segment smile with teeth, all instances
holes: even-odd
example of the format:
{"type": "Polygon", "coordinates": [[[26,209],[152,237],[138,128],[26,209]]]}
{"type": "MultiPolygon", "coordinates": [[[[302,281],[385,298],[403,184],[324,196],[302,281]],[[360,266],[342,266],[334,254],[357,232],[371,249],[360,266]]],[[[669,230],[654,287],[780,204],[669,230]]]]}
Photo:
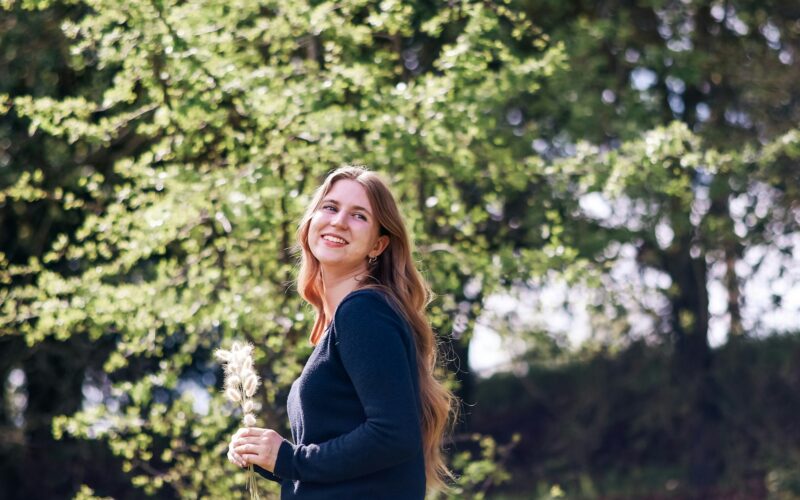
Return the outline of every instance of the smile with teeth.
{"type": "Polygon", "coordinates": [[[336,243],[342,244],[346,244],[347,242],[343,239],[336,236],[326,234],[321,237],[327,241],[330,241],[336,243]]]}

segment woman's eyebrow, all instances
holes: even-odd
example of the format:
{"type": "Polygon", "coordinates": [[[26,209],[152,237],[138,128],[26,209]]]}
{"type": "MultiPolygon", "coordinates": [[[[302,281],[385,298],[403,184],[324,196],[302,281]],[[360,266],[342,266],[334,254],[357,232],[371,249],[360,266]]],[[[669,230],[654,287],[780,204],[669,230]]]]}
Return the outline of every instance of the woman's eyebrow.
{"type": "MultiPolygon", "coordinates": [[[[367,209],[361,206],[357,205],[356,205],[352,207],[353,209],[363,211],[367,213],[367,214],[371,216],[371,212],[367,209]]],[[[336,205],[340,205],[340,203],[333,199],[327,198],[322,201],[325,203],[331,203],[336,205]]]]}

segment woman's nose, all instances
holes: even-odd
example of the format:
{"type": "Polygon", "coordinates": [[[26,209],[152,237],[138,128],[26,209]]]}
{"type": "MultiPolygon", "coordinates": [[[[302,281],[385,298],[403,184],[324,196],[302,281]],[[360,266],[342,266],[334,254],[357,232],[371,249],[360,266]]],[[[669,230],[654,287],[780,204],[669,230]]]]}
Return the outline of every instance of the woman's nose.
{"type": "Polygon", "coordinates": [[[331,219],[331,225],[337,226],[341,226],[342,227],[346,225],[346,217],[344,211],[339,210],[331,219]]]}

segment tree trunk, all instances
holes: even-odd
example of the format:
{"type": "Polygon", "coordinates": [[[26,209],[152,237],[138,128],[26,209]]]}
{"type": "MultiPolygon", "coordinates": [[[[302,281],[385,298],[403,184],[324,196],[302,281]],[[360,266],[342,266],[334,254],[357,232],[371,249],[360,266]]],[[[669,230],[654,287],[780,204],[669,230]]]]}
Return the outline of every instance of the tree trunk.
{"type": "Polygon", "coordinates": [[[708,341],[709,314],[708,309],[707,272],[705,257],[702,253],[695,258],[690,255],[691,243],[688,239],[672,247],[675,251],[665,255],[665,267],[678,291],[672,300],[671,324],[675,337],[672,380],[674,388],[687,400],[686,410],[682,415],[682,437],[688,450],[687,479],[701,499],[708,490],[716,484],[722,472],[723,465],[718,455],[719,443],[718,429],[721,418],[717,400],[718,393],[711,369],[713,358],[708,341]]]}

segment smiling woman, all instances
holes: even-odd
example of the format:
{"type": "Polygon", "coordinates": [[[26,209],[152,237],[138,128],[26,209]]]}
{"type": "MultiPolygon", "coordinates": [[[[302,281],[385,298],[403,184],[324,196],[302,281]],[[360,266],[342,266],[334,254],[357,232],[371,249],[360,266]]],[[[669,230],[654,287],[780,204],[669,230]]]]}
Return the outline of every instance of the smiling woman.
{"type": "Polygon", "coordinates": [[[292,384],[287,403],[293,441],[285,440],[272,429],[240,428],[230,440],[228,459],[243,468],[253,463],[262,476],[281,483],[281,498],[321,498],[423,499],[427,489],[446,489],[445,480],[452,477],[441,455],[441,440],[454,407],[454,397],[433,374],[436,366],[436,342],[425,312],[432,294],[412,260],[412,244],[394,198],[381,177],[362,168],[345,166],[331,173],[317,191],[296,233],[302,256],[297,289],[316,311],[316,320],[309,339],[315,347],[299,378],[292,384]]]}
{"type": "Polygon", "coordinates": [[[309,224],[307,242],[311,252],[324,267],[327,279],[338,275],[365,275],[370,261],[374,263],[389,243],[389,238],[374,221],[366,191],[358,182],[348,179],[342,179],[333,185],[322,201],[319,209],[314,212],[309,224]]]}

